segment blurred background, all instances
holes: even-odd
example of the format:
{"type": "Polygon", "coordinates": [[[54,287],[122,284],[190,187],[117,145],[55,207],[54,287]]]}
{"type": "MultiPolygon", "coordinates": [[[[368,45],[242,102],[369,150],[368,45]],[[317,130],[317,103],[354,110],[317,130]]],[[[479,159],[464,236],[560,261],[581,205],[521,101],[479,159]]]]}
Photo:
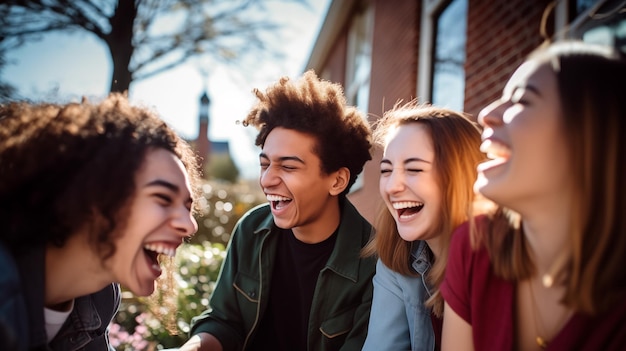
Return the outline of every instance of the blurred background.
{"type": "Polygon", "coordinates": [[[117,350],[153,350],[181,346],[186,340],[191,318],[206,309],[232,229],[239,218],[250,208],[265,201],[257,184],[259,148],[254,145],[256,129],[238,124],[256,100],[252,92],[253,88],[263,89],[283,76],[297,77],[302,73],[329,5],[328,0],[76,0],[4,1],[0,4],[0,102],[11,100],[48,101],[64,103],[83,99],[97,100],[114,91],[127,93],[132,103],[149,107],[196,148],[203,161],[204,181],[202,187],[201,210],[197,217],[200,229],[189,242],[178,250],[171,276],[166,275],[151,298],[140,298],[123,288],[122,306],[110,328],[110,340],[117,350]],[[177,293],[171,297],[161,292],[171,288],[177,293]]]}
{"type": "MultiPolygon", "coordinates": [[[[230,154],[242,177],[248,179],[256,177],[258,170],[258,151],[253,142],[254,131],[236,124],[254,103],[253,88],[263,88],[283,75],[295,77],[302,72],[328,6],[329,0],[201,1],[137,1],[137,14],[132,22],[132,15],[118,10],[119,15],[128,17],[117,26],[132,25],[134,29],[131,40],[134,50],[130,57],[131,80],[128,89],[129,98],[135,103],[153,107],[163,119],[188,140],[195,140],[199,133],[200,98],[205,92],[210,101],[208,108],[209,125],[208,140],[228,144],[230,154]]],[[[9,22],[1,31],[6,39],[0,42],[4,64],[0,73],[0,81],[14,88],[11,97],[34,100],[79,101],[84,96],[95,98],[103,97],[111,90],[124,90],[123,86],[113,87],[111,83],[114,66],[112,51],[124,53],[123,41],[115,37],[112,20],[118,0],[63,1],[55,0],[36,5],[36,1],[23,1],[28,7],[2,5],[9,22]],[[63,9],[58,14],[51,10],[55,4],[63,9]],[[83,19],[77,14],[81,11],[86,14],[83,19]],[[17,39],[17,32],[25,33],[17,39]]],[[[123,69],[124,62],[120,60],[118,64],[123,69]]]]}
{"type": "MultiPolygon", "coordinates": [[[[15,99],[66,101],[103,97],[110,91],[127,91],[133,102],[151,107],[192,144],[205,162],[198,233],[178,251],[170,281],[161,282],[177,292],[176,298],[163,295],[160,287],[150,300],[137,298],[125,290],[122,308],[111,328],[111,340],[118,350],[152,350],[179,346],[186,340],[191,318],[207,308],[233,225],[249,209],[265,201],[257,183],[259,150],[254,146],[255,131],[237,124],[254,102],[252,88],[263,88],[284,75],[295,77],[312,68],[321,78],[342,84],[348,104],[356,106],[372,124],[398,101],[417,100],[466,112],[473,119],[483,106],[500,97],[505,82],[528,54],[545,42],[574,39],[614,46],[626,54],[626,0],[158,0],[5,0],[0,3],[0,101],[15,99]]],[[[348,197],[368,220],[374,222],[380,206],[378,187],[381,151],[376,147],[348,197]]]]}

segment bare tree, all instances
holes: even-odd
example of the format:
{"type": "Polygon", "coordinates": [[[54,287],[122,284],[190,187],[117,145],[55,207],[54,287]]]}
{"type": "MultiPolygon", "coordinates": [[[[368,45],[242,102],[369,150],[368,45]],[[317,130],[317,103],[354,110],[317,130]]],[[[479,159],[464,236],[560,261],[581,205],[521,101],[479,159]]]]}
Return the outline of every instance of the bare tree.
{"type": "MultiPolygon", "coordinates": [[[[0,103],[16,98],[17,92],[15,87],[5,82],[0,82],[0,103]]],[[[4,55],[0,51],[0,72],[5,68],[6,64],[6,60],[4,55]]]]}
{"type": "MultiPolygon", "coordinates": [[[[43,34],[54,31],[84,31],[92,33],[105,43],[109,51],[113,68],[110,91],[126,92],[132,81],[150,77],[181,64],[193,57],[207,57],[217,63],[236,63],[248,55],[269,55],[273,57],[280,57],[279,40],[271,39],[280,27],[276,19],[269,11],[267,5],[272,0],[4,0],[0,5],[0,52],[10,50],[30,41],[40,39],[43,34]]],[[[307,5],[308,0],[281,0],[285,2],[294,2],[307,5]]]]}

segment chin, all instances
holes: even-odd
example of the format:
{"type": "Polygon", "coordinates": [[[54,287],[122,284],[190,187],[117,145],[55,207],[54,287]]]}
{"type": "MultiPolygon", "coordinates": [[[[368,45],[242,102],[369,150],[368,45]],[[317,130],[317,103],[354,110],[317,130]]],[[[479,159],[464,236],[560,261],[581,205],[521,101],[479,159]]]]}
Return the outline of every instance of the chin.
{"type": "Polygon", "coordinates": [[[406,233],[403,231],[399,231],[399,235],[403,240],[408,242],[412,242],[416,240],[419,240],[419,235],[415,235],[415,231],[411,231],[410,233],[406,233]]]}
{"type": "Polygon", "coordinates": [[[152,280],[151,284],[147,284],[139,286],[129,287],[129,289],[134,295],[139,296],[146,297],[152,295],[155,289],[155,282],[153,281],[152,280]]]}

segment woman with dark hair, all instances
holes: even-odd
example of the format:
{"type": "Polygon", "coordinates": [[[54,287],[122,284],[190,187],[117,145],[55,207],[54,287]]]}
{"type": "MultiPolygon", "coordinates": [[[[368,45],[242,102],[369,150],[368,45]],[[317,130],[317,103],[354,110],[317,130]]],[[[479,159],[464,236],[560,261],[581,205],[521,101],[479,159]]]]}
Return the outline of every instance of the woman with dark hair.
{"type": "Polygon", "coordinates": [[[451,244],[449,261],[441,291],[446,302],[444,315],[443,350],[452,350],[624,350],[626,339],[626,209],[625,157],[622,141],[626,131],[626,60],[612,48],[575,41],[563,41],[538,49],[517,69],[504,88],[502,97],[480,111],[479,122],[484,128],[481,149],[492,159],[479,165],[475,189],[501,206],[491,214],[477,217],[457,230],[451,244]]]}
{"type": "Polygon", "coordinates": [[[0,260],[2,267],[0,278],[0,321],[10,327],[9,331],[19,343],[19,350],[47,349],[60,350],[100,350],[108,348],[107,328],[120,304],[119,282],[140,297],[150,295],[162,271],[161,256],[174,256],[177,247],[198,229],[192,211],[198,177],[196,160],[190,147],[163,122],[149,110],[131,106],[123,95],[113,94],[98,104],[89,103],[47,104],[11,103],[0,107],[0,260]]]}

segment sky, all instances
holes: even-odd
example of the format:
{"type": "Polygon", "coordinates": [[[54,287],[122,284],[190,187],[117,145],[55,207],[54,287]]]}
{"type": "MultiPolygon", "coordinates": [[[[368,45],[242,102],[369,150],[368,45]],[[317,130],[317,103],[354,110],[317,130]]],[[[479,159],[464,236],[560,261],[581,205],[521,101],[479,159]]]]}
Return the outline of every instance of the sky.
{"type": "MultiPolygon", "coordinates": [[[[133,104],[142,105],[153,109],[185,139],[196,139],[198,132],[199,98],[206,89],[211,101],[209,108],[210,121],[209,138],[216,141],[229,141],[232,156],[243,178],[252,179],[258,177],[258,154],[260,150],[254,144],[255,129],[251,127],[245,127],[235,122],[243,119],[254,102],[253,88],[263,89],[284,75],[296,78],[302,73],[325,16],[330,0],[311,0],[309,7],[277,2],[272,13],[285,27],[280,39],[284,44],[287,57],[284,62],[268,61],[257,62],[253,73],[243,77],[234,73],[230,67],[211,67],[208,75],[203,76],[200,72],[198,61],[193,61],[150,78],[132,83],[129,90],[129,98],[133,104]]],[[[26,44],[7,54],[8,64],[0,74],[0,79],[8,82],[18,89],[20,96],[34,100],[79,101],[82,96],[101,98],[108,93],[112,69],[109,55],[105,45],[91,33],[48,33],[39,41],[26,44]]]]}

